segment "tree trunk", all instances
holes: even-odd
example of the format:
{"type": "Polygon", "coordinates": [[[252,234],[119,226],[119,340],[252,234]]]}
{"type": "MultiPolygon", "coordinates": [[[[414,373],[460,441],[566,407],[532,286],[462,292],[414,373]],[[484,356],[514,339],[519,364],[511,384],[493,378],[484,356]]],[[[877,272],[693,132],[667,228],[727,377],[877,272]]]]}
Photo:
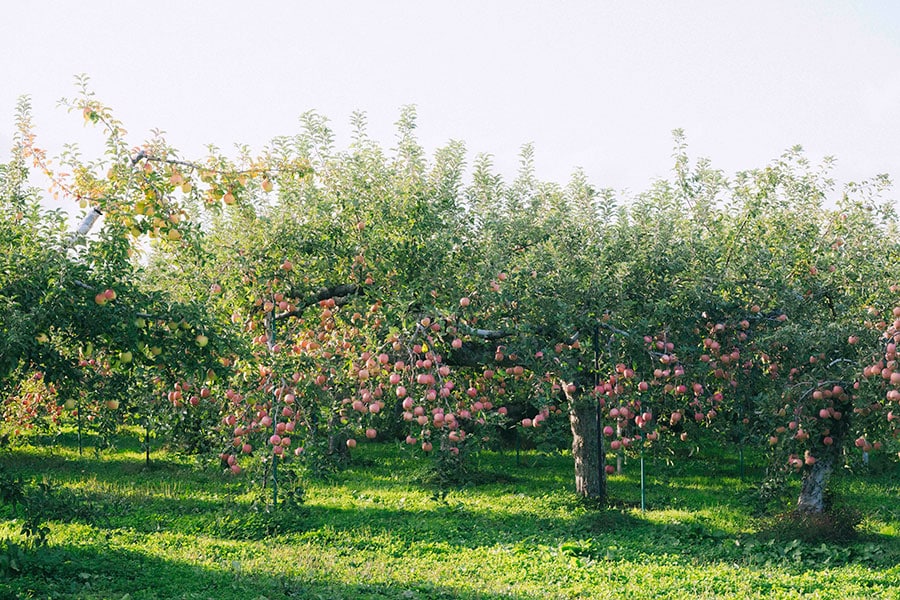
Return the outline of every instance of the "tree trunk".
{"type": "Polygon", "coordinates": [[[797,512],[806,513],[822,513],[825,509],[825,492],[828,480],[834,468],[834,453],[828,453],[805,471],[802,477],[801,489],[796,508],[797,512]]]}
{"type": "Polygon", "coordinates": [[[350,450],[346,444],[348,437],[345,432],[337,428],[338,420],[334,416],[329,419],[328,430],[328,449],[327,454],[331,459],[335,465],[342,465],[348,463],[350,459],[350,450]]]}
{"type": "MultiPolygon", "coordinates": [[[[801,489],[798,499],[796,509],[797,513],[821,513],[826,510],[825,495],[828,482],[835,467],[842,459],[840,450],[844,445],[844,440],[850,428],[850,418],[839,419],[831,422],[830,434],[833,439],[833,445],[821,449],[816,454],[817,461],[813,465],[804,467],[801,483],[801,489]]],[[[847,402],[842,402],[834,406],[846,415],[852,415],[852,406],[847,402]]]]}
{"type": "Polygon", "coordinates": [[[575,470],[576,491],[578,495],[602,502],[606,501],[605,457],[603,452],[599,419],[599,410],[596,401],[583,401],[575,402],[570,399],[570,425],[573,437],[572,448],[575,470]]]}

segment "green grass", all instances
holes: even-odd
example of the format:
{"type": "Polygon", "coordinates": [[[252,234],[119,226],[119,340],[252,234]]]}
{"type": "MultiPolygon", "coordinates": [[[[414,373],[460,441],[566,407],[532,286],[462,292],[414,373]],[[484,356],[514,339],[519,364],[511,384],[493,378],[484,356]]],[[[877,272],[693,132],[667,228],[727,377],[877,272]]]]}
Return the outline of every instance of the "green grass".
{"type": "MultiPolygon", "coordinates": [[[[762,526],[745,500],[760,472],[750,469],[746,481],[739,480],[735,462],[716,457],[696,458],[669,467],[662,460],[648,460],[648,510],[641,513],[637,463],[629,464],[624,475],[610,477],[611,508],[590,509],[572,495],[571,460],[564,456],[486,454],[478,459],[480,483],[452,490],[443,499],[414,481],[423,468],[406,450],[391,444],[364,444],[355,452],[353,465],[326,481],[305,481],[306,503],[273,516],[251,507],[260,494],[247,489],[245,478],[229,478],[193,459],[157,452],[152,468],[146,468],[136,440],[123,439],[118,451],[80,458],[72,446],[8,449],[0,452],[0,466],[6,474],[49,485],[43,508],[49,527],[46,546],[26,550],[21,570],[0,572],[0,598],[166,599],[387,598],[407,599],[670,598],[900,598],[900,483],[895,464],[876,474],[840,475],[834,483],[838,500],[865,513],[861,538],[841,544],[805,543],[756,535],[762,526]]],[[[21,511],[0,505],[0,537],[24,546],[21,511]]]]}

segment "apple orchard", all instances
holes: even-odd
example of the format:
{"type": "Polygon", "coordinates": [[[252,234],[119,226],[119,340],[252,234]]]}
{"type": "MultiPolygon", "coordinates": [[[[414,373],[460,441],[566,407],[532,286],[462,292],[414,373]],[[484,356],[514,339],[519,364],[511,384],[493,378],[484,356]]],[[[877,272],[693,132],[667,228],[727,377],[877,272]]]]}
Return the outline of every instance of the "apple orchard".
{"type": "Polygon", "coordinates": [[[705,445],[764,447],[770,473],[802,480],[796,510],[822,512],[830,474],[840,466],[874,459],[896,461],[900,423],[900,297],[896,214],[883,197],[890,183],[884,176],[836,190],[825,165],[813,165],[795,148],[764,167],[726,175],[704,160],[692,161],[678,131],[672,176],[628,200],[590,184],[579,170],[565,186],[536,180],[531,147],[522,148],[520,173],[509,183],[493,172],[490,156],[469,157],[462,143],[452,142],[429,157],[415,139],[416,113],[407,107],[399,116],[396,147],[388,152],[367,136],[363,115],[354,115],[352,144],[337,149],[326,118],[306,113],[302,133],[276,138],[258,154],[184,158],[159,135],[136,146],[112,113],[85,86],[68,106],[105,138],[105,155],[86,160],[70,150],[52,159],[40,145],[26,99],[20,103],[13,160],[1,168],[0,395],[7,443],[46,443],[59,428],[74,427],[100,451],[125,424],[142,430],[149,462],[154,441],[212,457],[225,473],[253,485],[276,484],[279,467],[312,476],[353,459],[354,448],[367,443],[404,443],[411,458],[430,462],[447,482],[460,479],[479,450],[541,435],[572,451],[576,494],[604,502],[608,477],[627,457],[650,451],[681,461],[705,445]],[[44,208],[53,202],[82,208],[82,226],[73,234],[64,213],[44,208]],[[50,182],[48,191],[31,188],[29,176],[50,182]]]}

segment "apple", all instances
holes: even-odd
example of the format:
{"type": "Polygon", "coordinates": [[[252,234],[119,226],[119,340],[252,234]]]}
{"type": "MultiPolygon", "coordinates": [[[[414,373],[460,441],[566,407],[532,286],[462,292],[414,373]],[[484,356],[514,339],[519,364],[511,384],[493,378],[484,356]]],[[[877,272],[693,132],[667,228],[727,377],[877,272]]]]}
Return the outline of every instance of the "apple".
{"type": "Polygon", "coordinates": [[[356,440],[352,438],[351,438],[346,441],[346,443],[347,447],[351,449],[355,448],[357,444],[356,440]]]}
{"type": "Polygon", "coordinates": [[[110,400],[106,402],[106,406],[111,410],[117,410],[119,407],[119,401],[117,400],[110,400]]]}
{"type": "Polygon", "coordinates": [[[128,351],[120,352],[119,357],[120,363],[127,364],[131,362],[133,358],[132,352],[128,351]]]}
{"type": "Polygon", "coordinates": [[[202,348],[206,346],[209,342],[209,338],[206,336],[202,334],[196,336],[195,340],[198,346],[202,348]]]}

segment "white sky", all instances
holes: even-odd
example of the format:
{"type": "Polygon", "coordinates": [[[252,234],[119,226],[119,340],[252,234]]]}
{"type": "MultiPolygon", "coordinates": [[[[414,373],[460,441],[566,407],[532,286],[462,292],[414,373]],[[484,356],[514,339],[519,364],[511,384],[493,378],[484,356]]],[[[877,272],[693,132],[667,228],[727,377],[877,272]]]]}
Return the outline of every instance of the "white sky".
{"type": "Polygon", "coordinates": [[[509,178],[515,173],[520,145],[533,141],[539,178],[564,183],[575,167],[583,167],[594,185],[638,192],[671,169],[672,128],[685,128],[692,156],[706,156],[726,171],[762,166],[794,144],[802,144],[812,160],[835,155],[838,181],[859,180],[884,172],[900,177],[900,2],[886,0],[862,2],[721,0],[636,2],[566,1],[314,1],[154,0],[4,1],[0,13],[0,160],[7,160],[14,123],[14,107],[19,94],[31,95],[40,144],[55,154],[64,142],[79,141],[86,150],[98,135],[83,127],[81,117],[55,107],[59,97],[75,95],[74,74],[87,73],[99,98],[114,109],[138,145],[156,127],[189,156],[202,156],[206,142],[228,149],[237,141],[259,148],[273,136],[299,132],[298,115],[311,108],[329,117],[344,145],[351,111],[366,111],[372,136],[391,148],[400,106],[418,105],[420,142],[430,151],[452,139],[464,140],[472,157],[479,152],[493,153],[498,169],[509,178]]]}

